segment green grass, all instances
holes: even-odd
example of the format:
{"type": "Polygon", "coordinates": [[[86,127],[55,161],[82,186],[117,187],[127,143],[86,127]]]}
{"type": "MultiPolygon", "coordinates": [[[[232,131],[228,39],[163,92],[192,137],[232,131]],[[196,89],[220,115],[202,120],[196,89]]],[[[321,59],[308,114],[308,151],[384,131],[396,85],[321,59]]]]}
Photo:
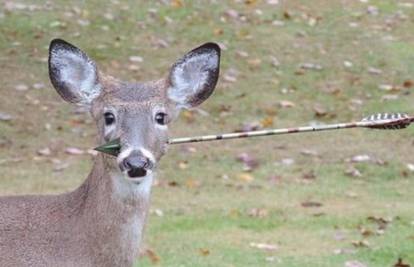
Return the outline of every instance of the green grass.
{"type": "MultiPolygon", "coordinates": [[[[121,1],[109,4],[98,1],[59,1],[35,11],[22,10],[4,11],[0,18],[0,73],[2,77],[0,111],[12,114],[16,118],[10,122],[0,122],[0,139],[9,142],[0,146],[0,160],[20,159],[16,162],[0,163],[0,194],[55,193],[72,190],[85,179],[91,165],[90,156],[68,156],[63,151],[66,146],[73,145],[86,149],[95,146],[95,128],[87,115],[74,115],[73,108],[63,102],[52,89],[48,80],[46,59],[48,42],[53,38],[64,38],[82,48],[96,60],[100,69],[111,75],[127,80],[153,80],[165,75],[174,60],[190,49],[208,41],[220,42],[224,46],[221,69],[222,77],[231,67],[240,72],[235,83],[229,83],[221,79],[214,94],[202,107],[211,116],[194,115],[195,122],[188,122],[183,116],[172,128],[171,136],[183,136],[233,131],[246,122],[260,121],[270,116],[274,127],[305,125],[313,121],[331,122],[357,120],[367,114],[383,111],[399,111],[414,113],[412,88],[403,88],[403,82],[414,79],[414,38],[412,34],[414,9],[401,6],[402,1],[371,0],[367,5],[359,1],[293,0],[272,7],[262,0],[250,5],[242,1],[183,1],[184,6],[178,8],[160,1],[121,1]],[[55,147],[54,157],[70,164],[63,172],[54,172],[50,159],[36,156],[36,151],[46,146],[55,147]],[[40,82],[46,85],[44,89],[16,92],[13,87],[23,82],[28,85],[40,82]],[[139,71],[128,71],[130,55],[140,55],[145,59],[139,71]],[[298,76],[299,65],[306,62],[323,65],[322,71],[308,70],[298,76]],[[313,108],[316,103],[329,110],[329,116],[322,118],[315,117],[313,108]],[[228,9],[236,10],[245,17],[245,21],[225,17],[228,9]],[[402,89],[396,92],[384,92],[377,88],[381,84],[391,84],[402,89]],[[279,100],[291,100],[297,105],[289,110],[278,107],[279,100]],[[160,38],[168,42],[168,48],[158,48],[153,44],[160,38]],[[366,12],[369,5],[378,7],[379,15],[370,15],[366,12]],[[384,94],[398,94],[398,100],[382,101],[384,94]],[[368,72],[368,67],[381,68],[382,74],[373,75],[368,72]],[[278,68],[271,65],[270,54],[281,62],[278,68]],[[230,107],[230,113],[224,116],[221,111],[223,104],[230,107]],[[83,27],[78,24],[78,19],[88,20],[91,25],[83,27]],[[248,58],[238,56],[237,51],[248,51],[248,58]],[[284,21],[284,26],[271,25],[273,20],[284,21]],[[345,68],[343,61],[352,61],[352,68],[345,68]],[[310,25],[311,18],[320,18],[315,26],[310,25]],[[257,58],[261,63],[257,66],[248,63],[257,58]],[[354,99],[362,100],[362,105],[351,104],[354,99]],[[107,13],[113,14],[113,20],[105,19],[107,13]],[[156,9],[156,15],[150,15],[149,9],[156,9]],[[50,123],[50,130],[45,130],[45,123],[50,123]]],[[[407,263],[414,264],[414,175],[406,169],[406,163],[414,163],[412,148],[414,129],[410,129],[390,132],[355,130],[261,138],[192,145],[198,150],[194,153],[184,152],[180,146],[171,147],[161,164],[158,180],[160,184],[153,189],[152,209],[161,209],[164,215],[160,217],[151,213],[146,231],[145,247],[150,249],[160,258],[156,263],[144,254],[138,266],[345,266],[346,261],[357,260],[371,267],[393,266],[400,256],[407,263]],[[244,167],[234,159],[240,152],[249,152],[258,158],[260,166],[252,172],[253,181],[246,182],[238,178],[244,167]],[[361,228],[377,231],[378,225],[368,220],[370,216],[393,218],[381,235],[361,236],[361,228]],[[350,163],[346,160],[357,154],[367,154],[388,164],[364,163],[350,163]],[[251,242],[277,244],[278,250],[269,252],[249,246],[251,242]],[[344,174],[351,165],[361,171],[363,177],[350,177],[344,174]],[[266,210],[264,218],[249,215],[252,209],[266,210]],[[302,155],[302,149],[317,150],[319,157],[302,155]],[[306,208],[301,204],[308,201],[320,202],[323,206],[306,208]],[[285,158],[293,158],[295,163],[289,167],[278,163],[285,158]],[[366,239],[369,247],[355,247],[352,242],[366,239]],[[303,179],[304,174],[313,171],[316,177],[312,180],[303,179]],[[182,170],[177,167],[180,161],[188,161],[188,168],[182,170]],[[268,180],[274,174],[281,178],[275,183],[268,180]],[[168,186],[173,180],[179,186],[168,186]]],[[[23,3],[39,5],[37,0],[23,3]]]]}

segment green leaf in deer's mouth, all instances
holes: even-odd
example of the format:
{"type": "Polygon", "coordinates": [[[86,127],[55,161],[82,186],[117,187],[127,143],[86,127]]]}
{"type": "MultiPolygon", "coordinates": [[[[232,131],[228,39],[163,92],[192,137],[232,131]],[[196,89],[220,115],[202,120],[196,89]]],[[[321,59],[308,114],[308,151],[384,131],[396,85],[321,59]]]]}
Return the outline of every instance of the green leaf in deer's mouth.
{"type": "Polygon", "coordinates": [[[116,156],[119,154],[120,150],[120,139],[118,138],[119,139],[115,139],[104,144],[95,148],[97,151],[111,155],[116,156]]]}

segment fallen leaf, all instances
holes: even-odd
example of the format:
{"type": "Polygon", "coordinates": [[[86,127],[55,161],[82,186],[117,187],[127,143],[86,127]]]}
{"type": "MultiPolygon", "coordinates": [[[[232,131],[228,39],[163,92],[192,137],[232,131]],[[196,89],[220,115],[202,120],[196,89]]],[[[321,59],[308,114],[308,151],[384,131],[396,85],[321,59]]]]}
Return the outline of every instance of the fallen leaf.
{"type": "Polygon", "coordinates": [[[285,22],[281,20],[273,20],[272,23],[272,25],[277,26],[284,26],[285,24],[285,22]]]}
{"type": "Polygon", "coordinates": [[[411,172],[414,172],[414,164],[409,163],[407,164],[406,165],[407,169],[411,172]]]}
{"type": "Polygon", "coordinates": [[[282,176],[278,175],[273,175],[268,178],[269,182],[273,183],[275,184],[280,182],[282,178],[282,176]]]}
{"type": "Polygon", "coordinates": [[[333,238],[337,241],[342,241],[346,239],[346,236],[344,231],[341,231],[337,230],[334,234],[333,238]]]}
{"type": "Polygon", "coordinates": [[[315,116],[318,117],[322,117],[327,115],[328,113],[326,109],[320,105],[319,104],[315,104],[317,105],[314,105],[313,109],[315,113],[315,116]]]}
{"type": "Polygon", "coordinates": [[[319,207],[323,206],[322,203],[313,201],[305,201],[307,202],[303,202],[301,203],[302,207],[308,208],[313,207],[319,207]]]}
{"type": "Polygon", "coordinates": [[[164,215],[163,211],[160,209],[152,209],[151,208],[150,213],[155,215],[159,217],[163,217],[164,215]]]}
{"type": "Polygon", "coordinates": [[[390,101],[399,99],[399,95],[395,95],[387,94],[388,95],[384,95],[381,97],[381,101],[390,101]]]}
{"type": "Polygon", "coordinates": [[[353,246],[360,248],[363,247],[369,247],[370,245],[368,241],[366,240],[356,240],[351,242],[353,246]]]}
{"type": "Polygon", "coordinates": [[[244,3],[249,6],[254,5],[256,4],[258,0],[245,0],[244,3]]]}
{"type": "Polygon", "coordinates": [[[36,153],[41,156],[50,156],[51,154],[51,149],[48,147],[43,148],[38,150],[37,151],[36,153]]]}
{"type": "Polygon", "coordinates": [[[235,132],[246,132],[253,131],[261,129],[261,124],[257,122],[251,122],[249,123],[244,123],[241,128],[242,129],[236,129],[235,132]]]}
{"type": "Polygon", "coordinates": [[[348,192],[345,192],[345,196],[349,197],[350,198],[357,198],[358,196],[358,194],[354,192],[350,191],[346,191],[348,192]]]}
{"type": "Polygon", "coordinates": [[[258,58],[253,58],[255,59],[251,59],[247,60],[248,65],[252,68],[257,68],[261,65],[262,61],[262,60],[258,58]]]}
{"type": "Polygon", "coordinates": [[[182,170],[187,169],[188,167],[188,161],[179,161],[178,164],[178,168],[182,170]]]}
{"type": "Polygon", "coordinates": [[[7,113],[1,112],[0,113],[0,121],[11,121],[13,118],[13,116],[7,113]]]}
{"type": "Polygon", "coordinates": [[[363,237],[368,237],[374,235],[374,232],[372,230],[365,228],[361,228],[360,231],[361,235],[365,236],[363,237]]]}
{"type": "Polygon", "coordinates": [[[26,91],[30,88],[25,84],[19,84],[15,86],[15,90],[18,91],[26,91]]]}
{"type": "Polygon", "coordinates": [[[241,153],[236,157],[237,161],[242,162],[244,165],[244,170],[246,171],[250,171],[258,167],[259,166],[259,162],[258,161],[255,157],[248,153],[244,152],[245,153],[241,153]]]}
{"type": "Polygon", "coordinates": [[[176,8],[180,8],[184,6],[184,4],[183,0],[171,0],[170,4],[171,4],[172,7],[176,8]]]}
{"type": "Polygon", "coordinates": [[[172,187],[176,187],[180,185],[179,184],[177,181],[170,181],[169,180],[168,185],[172,187]]]}
{"type": "Polygon", "coordinates": [[[65,169],[69,167],[69,163],[65,162],[57,162],[59,163],[55,163],[53,167],[53,171],[55,172],[59,172],[64,170],[65,169]]]}
{"type": "Polygon", "coordinates": [[[239,50],[237,50],[236,53],[237,56],[243,58],[247,58],[249,56],[248,52],[239,50]]]}
{"type": "Polygon", "coordinates": [[[78,148],[74,147],[68,147],[65,149],[65,153],[72,155],[83,155],[85,152],[82,150],[78,148]]]}
{"type": "Polygon", "coordinates": [[[196,188],[200,186],[200,182],[194,179],[190,178],[191,179],[187,179],[185,183],[186,187],[189,188],[196,188]]]}
{"type": "Polygon", "coordinates": [[[396,86],[388,84],[380,84],[378,87],[380,90],[390,92],[396,92],[400,91],[400,88],[396,86]]]}
{"type": "Polygon", "coordinates": [[[213,34],[216,36],[219,36],[223,34],[224,32],[225,31],[221,28],[216,28],[213,30],[213,34]]]}
{"type": "Polygon", "coordinates": [[[362,174],[359,170],[354,167],[350,166],[352,167],[347,168],[345,171],[345,175],[353,177],[361,177],[362,175],[362,174]]]}
{"type": "Polygon", "coordinates": [[[22,158],[7,158],[5,159],[0,159],[0,165],[14,163],[21,162],[22,160],[22,158]]]}
{"type": "Polygon", "coordinates": [[[273,126],[273,117],[269,116],[268,116],[264,118],[263,118],[260,122],[262,126],[263,127],[265,128],[273,126]]]}
{"type": "Polygon", "coordinates": [[[225,11],[224,14],[226,16],[233,19],[237,19],[239,16],[239,15],[238,11],[237,11],[233,9],[229,9],[225,11]]]}
{"type": "Polygon", "coordinates": [[[268,256],[270,257],[266,257],[265,260],[269,262],[276,262],[281,263],[281,260],[279,258],[272,256],[268,256]]]}
{"type": "Polygon", "coordinates": [[[140,63],[143,62],[143,58],[139,56],[130,56],[129,59],[129,61],[136,63],[140,63]]]}
{"type": "Polygon", "coordinates": [[[226,74],[225,75],[224,73],[223,78],[224,81],[232,83],[237,81],[237,77],[226,74]]]}
{"type": "Polygon", "coordinates": [[[353,67],[353,63],[350,61],[344,61],[343,64],[346,68],[350,68],[353,67]]]}
{"type": "Polygon", "coordinates": [[[271,251],[277,251],[279,248],[279,246],[275,244],[261,243],[250,242],[250,247],[257,248],[262,250],[271,251]]]}
{"type": "Polygon", "coordinates": [[[366,162],[371,161],[371,157],[368,155],[364,154],[362,155],[358,155],[354,156],[351,158],[351,162],[357,163],[362,162],[366,162]]]}
{"type": "Polygon", "coordinates": [[[181,112],[181,116],[184,118],[187,123],[193,123],[195,120],[195,116],[194,111],[190,110],[185,110],[181,112]]]}
{"type": "Polygon", "coordinates": [[[317,157],[319,156],[319,153],[317,151],[306,149],[304,149],[300,151],[301,154],[306,156],[310,156],[317,157]]]}
{"type": "Polygon", "coordinates": [[[354,260],[353,261],[349,261],[345,262],[345,265],[343,266],[348,267],[366,267],[368,266],[358,261],[354,260]]]}
{"type": "Polygon", "coordinates": [[[279,0],[267,0],[266,3],[270,5],[278,5],[279,4],[279,0]]]}
{"type": "Polygon", "coordinates": [[[200,255],[205,256],[211,255],[210,254],[210,250],[209,249],[201,248],[199,249],[200,255]]]}
{"type": "Polygon", "coordinates": [[[392,266],[395,267],[411,267],[411,265],[406,263],[403,263],[403,262],[402,258],[399,258],[397,262],[392,266]]]}
{"type": "Polygon", "coordinates": [[[334,249],[333,252],[335,255],[348,254],[355,254],[355,250],[354,249],[344,248],[340,248],[338,249],[334,249]]]}
{"type": "Polygon", "coordinates": [[[323,67],[321,65],[312,63],[303,63],[298,66],[302,69],[309,70],[315,70],[319,71],[323,69],[323,67]]]}
{"type": "Polygon", "coordinates": [[[376,68],[370,67],[368,69],[368,73],[374,75],[378,75],[382,74],[382,70],[376,68]]]}
{"type": "Polygon", "coordinates": [[[282,165],[289,166],[293,165],[295,162],[295,160],[291,158],[285,158],[280,161],[280,162],[282,165]]]}
{"type": "Polygon", "coordinates": [[[290,101],[286,100],[283,100],[279,102],[279,106],[282,108],[291,108],[296,106],[296,104],[290,101]]]}
{"type": "Polygon", "coordinates": [[[393,221],[393,219],[391,218],[386,218],[375,216],[371,216],[367,217],[368,222],[369,221],[374,222],[377,224],[379,229],[386,229],[387,225],[393,221]]]}
{"type": "Polygon", "coordinates": [[[150,249],[146,249],[144,253],[145,256],[149,256],[148,257],[153,264],[159,263],[160,262],[160,258],[154,251],[150,249]]]}
{"type": "Polygon", "coordinates": [[[367,13],[371,15],[374,15],[375,16],[379,14],[379,10],[378,7],[371,5],[367,7],[367,13]]]}
{"type": "Polygon", "coordinates": [[[307,172],[302,175],[302,178],[308,180],[312,180],[316,179],[316,176],[313,170],[312,170],[308,172],[307,172]]]}
{"type": "Polygon", "coordinates": [[[32,86],[33,88],[38,90],[39,89],[45,88],[45,84],[43,83],[34,83],[32,86]]]}
{"type": "Polygon", "coordinates": [[[274,56],[270,56],[271,64],[273,67],[278,68],[280,67],[280,61],[274,56]]]}
{"type": "Polygon", "coordinates": [[[94,149],[88,149],[87,151],[87,155],[88,154],[94,157],[98,155],[100,153],[94,149]]]}
{"type": "Polygon", "coordinates": [[[405,80],[403,83],[403,87],[407,88],[411,88],[414,84],[414,82],[411,80],[405,80]]]}
{"type": "Polygon", "coordinates": [[[268,210],[263,208],[252,208],[248,213],[248,214],[250,217],[259,218],[264,218],[268,216],[269,214],[268,210]]]}
{"type": "Polygon", "coordinates": [[[251,174],[247,173],[241,173],[237,176],[239,180],[246,182],[250,182],[254,180],[254,178],[251,174]]]}

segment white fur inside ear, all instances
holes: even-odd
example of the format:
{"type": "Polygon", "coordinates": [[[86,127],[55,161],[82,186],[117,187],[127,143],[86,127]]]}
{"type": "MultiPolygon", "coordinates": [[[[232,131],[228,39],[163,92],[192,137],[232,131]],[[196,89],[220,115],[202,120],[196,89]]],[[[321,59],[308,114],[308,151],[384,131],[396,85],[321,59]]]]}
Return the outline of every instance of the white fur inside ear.
{"type": "Polygon", "coordinates": [[[209,78],[210,72],[218,68],[219,60],[219,55],[214,51],[210,51],[212,52],[189,55],[183,58],[182,61],[175,65],[172,70],[170,78],[171,78],[171,87],[168,91],[168,97],[182,107],[189,107],[188,99],[197,95],[209,82],[209,78]]]}
{"type": "Polygon", "coordinates": [[[58,80],[65,85],[65,87],[72,91],[72,93],[78,96],[79,100],[79,104],[88,104],[100,94],[101,88],[97,80],[97,73],[95,64],[85,55],[78,51],[62,49],[56,49],[52,51],[51,62],[53,67],[59,70],[59,75],[58,80]]]}

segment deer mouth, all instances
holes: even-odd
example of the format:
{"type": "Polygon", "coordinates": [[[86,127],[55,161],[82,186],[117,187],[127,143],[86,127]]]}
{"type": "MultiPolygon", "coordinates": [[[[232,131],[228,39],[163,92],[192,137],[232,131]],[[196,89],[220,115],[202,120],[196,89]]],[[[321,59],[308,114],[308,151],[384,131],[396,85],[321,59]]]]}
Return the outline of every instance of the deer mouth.
{"type": "Polygon", "coordinates": [[[147,170],[143,168],[133,168],[135,169],[131,169],[127,171],[128,176],[131,178],[138,178],[143,177],[147,175],[147,170]]]}

